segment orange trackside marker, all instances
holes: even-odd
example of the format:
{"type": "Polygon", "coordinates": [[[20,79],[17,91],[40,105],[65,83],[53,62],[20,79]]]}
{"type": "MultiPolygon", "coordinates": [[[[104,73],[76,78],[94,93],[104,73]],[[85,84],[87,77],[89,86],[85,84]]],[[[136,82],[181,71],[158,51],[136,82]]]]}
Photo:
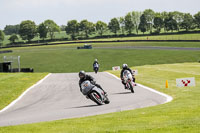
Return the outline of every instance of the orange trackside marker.
{"type": "Polygon", "coordinates": [[[166,88],[169,88],[168,81],[167,79],[166,82],[166,88]]]}

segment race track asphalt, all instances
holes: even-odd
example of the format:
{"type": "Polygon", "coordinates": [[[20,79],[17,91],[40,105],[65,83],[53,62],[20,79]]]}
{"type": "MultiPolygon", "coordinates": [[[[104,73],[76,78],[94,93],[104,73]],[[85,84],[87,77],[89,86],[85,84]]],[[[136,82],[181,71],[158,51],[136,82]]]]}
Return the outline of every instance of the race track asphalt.
{"type": "Polygon", "coordinates": [[[83,117],[88,116],[101,114],[113,112],[117,112],[125,110],[140,108],[151,106],[156,106],[154,105],[165,103],[167,99],[166,97],[157,93],[150,91],[139,86],[135,86],[135,93],[131,93],[129,90],[125,90],[123,86],[119,80],[106,72],[102,72],[97,74],[89,73],[94,77],[98,84],[100,84],[108,94],[110,100],[110,104],[98,106],[94,102],[90,100],[85,98],[80,91],[78,83],[79,78],[77,73],[58,73],[52,74],[42,82],[34,87],[25,95],[17,102],[12,106],[0,113],[0,126],[18,125],[21,124],[34,123],[46,121],[50,121],[71,118],[83,117]]]}

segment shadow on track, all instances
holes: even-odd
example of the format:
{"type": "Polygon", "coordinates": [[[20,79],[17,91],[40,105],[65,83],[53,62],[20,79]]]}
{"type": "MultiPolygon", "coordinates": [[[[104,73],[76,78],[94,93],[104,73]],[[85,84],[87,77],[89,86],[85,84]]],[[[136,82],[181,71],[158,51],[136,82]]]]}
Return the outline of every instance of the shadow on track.
{"type": "Polygon", "coordinates": [[[68,108],[66,109],[78,108],[82,108],[93,107],[100,106],[98,105],[86,105],[84,106],[80,106],[68,108]]]}
{"type": "Polygon", "coordinates": [[[113,93],[110,95],[114,95],[123,94],[134,94],[131,92],[121,92],[119,93],[113,93]]]}

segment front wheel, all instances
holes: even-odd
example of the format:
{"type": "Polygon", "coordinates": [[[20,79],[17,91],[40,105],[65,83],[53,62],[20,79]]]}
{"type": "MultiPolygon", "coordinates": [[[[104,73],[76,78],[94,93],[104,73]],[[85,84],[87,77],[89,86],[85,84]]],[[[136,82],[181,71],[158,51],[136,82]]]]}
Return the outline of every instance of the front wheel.
{"type": "Polygon", "coordinates": [[[94,91],[90,93],[90,96],[93,101],[99,105],[103,105],[103,102],[101,97],[99,93],[95,91],[94,91]]]}
{"type": "Polygon", "coordinates": [[[132,82],[129,82],[130,89],[133,94],[134,92],[133,86],[132,82]]]}
{"type": "Polygon", "coordinates": [[[110,102],[110,101],[107,96],[106,99],[104,102],[105,104],[109,104],[110,102]]]}
{"type": "Polygon", "coordinates": [[[98,68],[94,68],[95,73],[97,74],[98,70],[98,68]]]}

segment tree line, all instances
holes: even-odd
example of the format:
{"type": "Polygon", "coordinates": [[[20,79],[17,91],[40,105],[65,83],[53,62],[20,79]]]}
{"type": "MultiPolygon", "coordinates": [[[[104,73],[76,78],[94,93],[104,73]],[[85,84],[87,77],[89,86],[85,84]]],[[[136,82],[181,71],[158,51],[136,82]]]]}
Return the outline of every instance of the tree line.
{"type": "Polygon", "coordinates": [[[97,34],[102,37],[108,30],[115,35],[119,32],[124,35],[128,35],[133,34],[134,30],[138,35],[140,30],[143,34],[148,31],[151,34],[159,34],[162,29],[166,32],[170,32],[183,30],[187,31],[196,29],[200,29],[200,12],[196,13],[194,16],[189,13],[184,13],[176,11],[172,12],[155,12],[151,9],[147,9],[142,12],[134,11],[128,13],[124,16],[116,18],[112,18],[108,24],[102,21],[98,21],[95,23],[91,22],[86,19],[79,22],[76,20],[71,20],[67,22],[67,25],[58,26],[53,20],[46,20],[37,26],[34,21],[29,20],[23,21],[18,25],[7,25],[2,32],[0,29],[0,44],[4,39],[4,33],[7,35],[11,35],[9,39],[13,44],[18,38],[17,34],[19,34],[22,40],[26,40],[30,42],[35,36],[37,36],[44,40],[48,35],[52,41],[54,38],[54,33],[56,32],[65,31],[68,36],[69,34],[72,40],[76,39],[80,36],[83,36],[83,38],[87,38],[93,34],[97,34]]]}

